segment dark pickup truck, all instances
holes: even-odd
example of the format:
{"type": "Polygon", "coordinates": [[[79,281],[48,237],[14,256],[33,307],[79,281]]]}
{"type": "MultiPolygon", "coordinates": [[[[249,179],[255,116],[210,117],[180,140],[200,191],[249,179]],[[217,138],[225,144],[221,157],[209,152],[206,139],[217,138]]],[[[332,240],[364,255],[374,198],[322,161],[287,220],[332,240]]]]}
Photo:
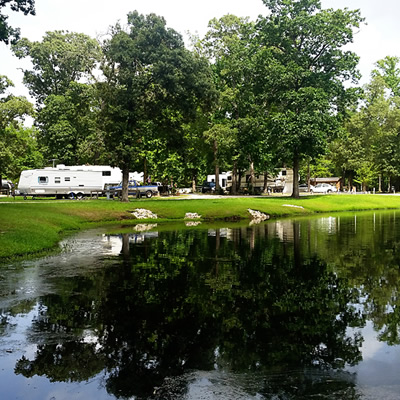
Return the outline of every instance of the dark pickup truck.
{"type": "MultiPolygon", "coordinates": [[[[160,194],[159,193],[159,184],[142,185],[135,180],[131,180],[133,181],[129,181],[129,185],[128,192],[129,195],[140,195],[141,197],[146,196],[147,198],[151,198],[152,196],[160,194]]],[[[119,194],[122,190],[122,182],[117,186],[113,186],[108,189],[111,193],[111,194],[115,193],[119,194]]]]}

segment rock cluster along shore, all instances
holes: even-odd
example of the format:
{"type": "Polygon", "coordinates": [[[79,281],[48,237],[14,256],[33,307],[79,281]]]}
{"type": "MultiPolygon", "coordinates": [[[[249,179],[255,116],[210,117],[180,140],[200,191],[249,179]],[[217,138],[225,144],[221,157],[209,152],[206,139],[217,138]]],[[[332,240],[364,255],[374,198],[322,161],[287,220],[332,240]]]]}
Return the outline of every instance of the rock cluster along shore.
{"type": "MultiPolygon", "coordinates": [[[[138,219],[156,219],[159,217],[149,210],[143,209],[136,209],[131,213],[138,219]]],[[[254,224],[260,223],[270,218],[270,216],[266,214],[256,210],[248,209],[248,210],[251,215],[252,219],[251,223],[254,224]]],[[[187,220],[192,220],[187,223],[188,224],[198,225],[199,221],[192,221],[197,220],[201,218],[201,215],[194,213],[186,213],[184,219],[187,220]]]]}
{"type": "Polygon", "coordinates": [[[153,213],[149,210],[143,209],[136,209],[131,213],[138,219],[157,219],[158,217],[157,215],[153,213]]]}
{"type": "Polygon", "coordinates": [[[256,210],[248,209],[249,213],[251,214],[252,220],[251,222],[254,224],[260,223],[270,218],[270,216],[266,214],[256,210]]]}
{"type": "Polygon", "coordinates": [[[199,214],[195,213],[186,213],[184,219],[198,219],[202,217],[199,214]]]}
{"type": "MultiPolygon", "coordinates": [[[[158,216],[149,210],[145,209],[136,209],[131,213],[138,219],[156,219],[159,217],[158,216]]],[[[200,219],[201,217],[202,216],[196,213],[186,213],[184,219],[187,220],[193,220],[200,219]]]]}

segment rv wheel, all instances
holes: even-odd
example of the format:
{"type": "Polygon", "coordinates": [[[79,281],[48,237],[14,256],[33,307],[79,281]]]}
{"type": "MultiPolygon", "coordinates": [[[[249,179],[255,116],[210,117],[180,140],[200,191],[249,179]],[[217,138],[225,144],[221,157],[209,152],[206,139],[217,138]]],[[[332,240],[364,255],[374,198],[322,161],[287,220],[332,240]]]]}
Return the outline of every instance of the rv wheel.
{"type": "Polygon", "coordinates": [[[67,195],[66,196],[67,199],[71,199],[71,200],[75,198],[74,193],[70,192],[72,193],[70,193],[67,195]]]}
{"type": "Polygon", "coordinates": [[[147,198],[151,198],[152,197],[152,193],[149,189],[147,192],[146,190],[146,196],[147,198]]]}
{"type": "Polygon", "coordinates": [[[83,199],[84,195],[83,193],[77,193],[76,198],[79,200],[83,199]]]}

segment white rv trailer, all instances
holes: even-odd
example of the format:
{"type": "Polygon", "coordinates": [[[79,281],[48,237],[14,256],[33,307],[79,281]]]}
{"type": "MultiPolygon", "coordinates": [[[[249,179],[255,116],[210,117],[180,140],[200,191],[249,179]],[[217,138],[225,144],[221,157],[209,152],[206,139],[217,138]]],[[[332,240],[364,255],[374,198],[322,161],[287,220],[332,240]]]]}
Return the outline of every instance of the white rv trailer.
{"type": "MultiPolygon", "coordinates": [[[[122,173],[121,169],[117,167],[113,167],[102,165],[92,165],[70,166],[66,166],[61,164],[56,167],[60,169],[68,169],[76,171],[78,170],[89,171],[101,171],[102,173],[104,188],[106,189],[107,186],[118,186],[122,181],[122,173]]],[[[143,172],[137,173],[139,172],[129,172],[129,181],[135,180],[141,182],[143,181],[143,172]]]]}
{"type": "MultiPolygon", "coordinates": [[[[101,171],[103,187],[105,189],[107,185],[113,186],[117,185],[121,182],[122,178],[122,171],[117,167],[112,167],[104,165],[91,165],[71,166],[67,166],[61,164],[57,165],[57,169],[68,169],[72,171],[101,171]]],[[[44,168],[47,169],[49,168],[44,168]]]]}
{"type": "MultiPolygon", "coordinates": [[[[226,172],[220,172],[219,177],[219,185],[223,190],[227,190],[226,189],[228,177],[229,175],[230,177],[230,173],[226,172]]],[[[213,175],[207,175],[207,182],[214,182],[215,184],[215,174],[211,174],[213,175]]]]}
{"type": "Polygon", "coordinates": [[[86,195],[90,195],[95,192],[101,192],[105,190],[108,185],[117,185],[121,182],[122,174],[119,168],[113,168],[109,166],[72,166],[58,165],[55,167],[47,167],[42,169],[26,170],[21,172],[18,188],[19,193],[25,196],[29,195],[36,196],[55,196],[58,198],[80,198],[86,195]]]}

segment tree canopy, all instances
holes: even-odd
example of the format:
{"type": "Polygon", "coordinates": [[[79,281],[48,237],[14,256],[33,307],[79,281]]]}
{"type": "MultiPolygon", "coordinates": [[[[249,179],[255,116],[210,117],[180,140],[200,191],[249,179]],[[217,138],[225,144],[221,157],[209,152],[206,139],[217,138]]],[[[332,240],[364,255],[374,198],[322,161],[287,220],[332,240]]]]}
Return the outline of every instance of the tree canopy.
{"type": "MultiPolygon", "coordinates": [[[[30,41],[28,37],[13,41],[12,49],[17,57],[31,59],[32,67],[24,70],[24,82],[36,102],[35,139],[45,160],[55,159],[64,164],[105,163],[121,167],[125,172],[125,183],[129,171],[138,170],[158,181],[196,187],[197,182],[215,170],[217,187],[219,170],[231,171],[233,194],[242,175],[250,176],[247,189],[251,190],[256,175],[264,175],[264,191],[268,184],[268,174],[273,175],[276,168],[293,168],[295,177],[314,173],[341,176],[348,181],[349,189],[356,182],[365,190],[384,179],[386,186],[399,185],[400,161],[397,156],[397,112],[399,108],[400,82],[399,57],[389,56],[377,61],[364,97],[358,83],[357,55],[346,49],[363,20],[359,10],[339,9],[323,9],[320,0],[262,0],[268,10],[266,17],[260,17],[255,21],[231,15],[211,20],[205,37],[196,39],[190,51],[177,31],[167,26],[165,19],[154,14],[142,15],[135,11],[129,13],[126,26],[119,23],[109,28],[107,39],[101,43],[81,33],[59,31],[47,32],[41,41],[30,41]]],[[[19,125],[21,114],[12,113],[24,104],[21,98],[2,98],[3,124],[19,125]]],[[[2,1],[0,8],[9,5],[15,11],[34,12],[34,1],[2,1]]],[[[4,77],[0,79],[0,89],[3,93],[10,83],[4,77]]],[[[298,197],[298,180],[294,179],[293,196],[298,197]]]]}
{"type": "Polygon", "coordinates": [[[4,7],[9,6],[12,11],[22,12],[25,15],[32,14],[30,15],[35,15],[35,0],[0,0],[0,42],[3,42],[7,44],[14,43],[19,39],[20,35],[20,29],[11,27],[7,22],[8,16],[4,14],[4,7]]]}
{"type": "MultiPolygon", "coordinates": [[[[345,110],[353,91],[345,88],[344,81],[349,80],[356,81],[358,74],[356,69],[358,57],[353,53],[342,48],[353,40],[353,30],[358,27],[363,20],[358,11],[323,9],[319,0],[301,0],[297,1],[275,0],[263,0],[270,11],[270,15],[258,21],[260,47],[265,54],[261,59],[265,66],[266,78],[263,87],[266,112],[270,113],[269,128],[276,145],[276,151],[279,152],[283,161],[292,164],[295,178],[298,174],[300,160],[307,156],[315,157],[324,151],[328,137],[334,135],[339,129],[339,118],[345,110]]],[[[298,180],[294,179],[293,197],[298,197],[298,180]]]]}
{"type": "Polygon", "coordinates": [[[185,47],[181,36],[171,28],[167,28],[165,20],[154,14],[144,16],[135,11],[128,15],[128,24],[126,30],[118,24],[112,29],[112,37],[103,44],[104,60],[101,67],[106,79],[98,85],[102,104],[102,119],[105,135],[106,148],[110,155],[113,163],[123,169],[123,198],[127,200],[128,173],[130,168],[137,166],[140,161],[138,155],[144,150],[143,146],[149,137],[155,134],[165,142],[169,149],[176,149],[182,141],[182,124],[194,119],[198,107],[205,105],[212,99],[212,82],[207,63],[204,59],[188,51],[185,47]]]}
{"type": "Polygon", "coordinates": [[[33,68],[29,70],[24,70],[24,83],[28,88],[31,96],[35,98],[39,105],[43,103],[46,98],[51,95],[63,95],[68,88],[71,82],[76,82],[91,75],[100,59],[101,53],[100,47],[97,41],[84,34],[71,32],[57,31],[52,32],[47,32],[41,42],[32,42],[25,38],[21,39],[12,47],[15,55],[19,58],[24,58],[29,57],[32,62],[33,68]]]}

